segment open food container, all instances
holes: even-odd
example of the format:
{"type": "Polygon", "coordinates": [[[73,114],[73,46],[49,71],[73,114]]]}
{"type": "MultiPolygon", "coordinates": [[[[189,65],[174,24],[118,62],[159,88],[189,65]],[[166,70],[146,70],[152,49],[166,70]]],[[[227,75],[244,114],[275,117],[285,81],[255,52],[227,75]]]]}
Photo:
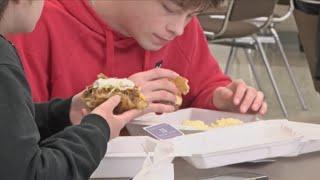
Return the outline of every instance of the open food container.
{"type": "Polygon", "coordinates": [[[144,161],[148,155],[148,153],[152,154],[154,147],[157,141],[149,137],[143,136],[135,137],[125,136],[123,137],[119,137],[112,140],[108,143],[108,147],[107,152],[105,156],[98,167],[92,175],[91,178],[113,178],[130,177],[134,177],[142,167],[144,161]]]}
{"type": "Polygon", "coordinates": [[[161,142],[169,143],[173,145],[174,153],[174,157],[181,157],[196,168],[203,169],[219,167],[239,163],[277,157],[288,157],[320,150],[320,125],[312,124],[291,122],[287,120],[267,120],[265,121],[255,121],[237,126],[232,126],[225,128],[217,128],[213,130],[184,135],[162,141],[159,141],[147,136],[131,136],[119,137],[111,141],[108,146],[108,150],[105,157],[97,169],[92,176],[92,178],[111,178],[134,177],[141,168],[148,155],[152,156],[156,146],[161,142]]]}
{"type": "Polygon", "coordinates": [[[143,130],[143,127],[157,124],[162,123],[167,123],[175,127],[183,132],[183,133],[187,134],[201,132],[204,131],[190,127],[187,127],[183,125],[184,120],[198,121],[202,121],[205,125],[210,125],[216,121],[222,119],[227,118],[231,118],[238,119],[245,123],[257,121],[257,116],[255,115],[235,113],[226,112],[210,110],[194,108],[187,108],[189,109],[184,109],[176,111],[176,112],[159,115],[153,114],[148,114],[144,116],[138,118],[133,121],[126,126],[128,130],[131,135],[140,136],[144,136],[148,134],[143,130]]]}
{"type": "Polygon", "coordinates": [[[303,135],[303,137],[300,143],[299,154],[304,154],[313,152],[318,151],[320,150],[320,124],[316,124],[297,122],[288,122],[288,127],[292,129],[294,131],[298,133],[303,135]]]}
{"type": "Polygon", "coordinates": [[[249,123],[238,126],[234,126],[226,128],[219,128],[215,130],[200,133],[177,137],[169,140],[188,149],[193,156],[183,158],[195,167],[201,169],[219,167],[232,164],[268,158],[297,155],[299,152],[300,140],[302,139],[302,135],[293,131],[286,125],[287,121],[258,121],[260,122],[249,123]]]}

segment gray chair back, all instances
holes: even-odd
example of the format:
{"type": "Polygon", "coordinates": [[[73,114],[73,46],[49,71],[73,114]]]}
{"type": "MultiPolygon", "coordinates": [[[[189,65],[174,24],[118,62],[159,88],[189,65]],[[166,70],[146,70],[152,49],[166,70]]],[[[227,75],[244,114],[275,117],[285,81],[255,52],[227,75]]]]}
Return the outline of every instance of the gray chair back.
{"type": "MultiPolygon", "coordinates": [[[[213,35],[208,35],[207,37],[211,39],[216,39],[214,38],[220,37],[225,33],[227,29],[229,24],[233,21],[242,21],[263,17],[267,17],[267,18],[263,24],[263,25],[259,26],[259,29],[263,29],[269,25],[270,24],[273,17],[275,7],[278,1],[279,0],[228,0],[228,3],[226,9],[225,17],[219,32],[218,32],[213,35]]],[[[210,12],[204,12],[201,16],[209,16],[210,18],[210,12]]]]}
{"type": "Polygon", "coordinates": [[[277,4],[278,0],[234,0],[232,7],[230,16],[229,21],[240,21],[244,20],[257,18],[262,17],[268,17],[272,15],[274,11],[275,5],[277,4]]]}
{"type": "Polygon", "coordinates": [[[290,0],[279,0],[278,4],[283,5],[290,5],[290,0]]]}

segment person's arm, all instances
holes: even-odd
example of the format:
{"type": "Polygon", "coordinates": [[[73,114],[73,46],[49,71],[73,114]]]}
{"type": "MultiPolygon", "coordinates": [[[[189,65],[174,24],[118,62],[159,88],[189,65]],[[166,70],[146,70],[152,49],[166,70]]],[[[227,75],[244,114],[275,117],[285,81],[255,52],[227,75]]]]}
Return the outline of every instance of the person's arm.
{"type": "Polygon", "coordinates": [[[0,141],[2,146],[0,156],[0,175],[1,179],[20,179],[31,180],[35,179],[58,180],[77,180],[88,179],[91,174],[95,169],[105,154],[107,145],[110,135],[110,130],[109,126],[103,118],[98,115],[90,114],[84,117],[79,125],[75,126],[70,126],[40,142],[40,137],[37,125],[34,120],[33,108],[29,92],[27,88],[23,73],[18,67],[10,65],[0,65],[0,112],[1,116],[0,127],[0,141]]]}
{"type": "Polygon", "coordinates": [[[70,116],[69,117],[71,102],[72,98],[65,100],[59,99],[55,99],[49,102],[45,103],[35,103],[35,118],[41,137],[41,139],[49,137],[49,136],[62,130],[66,127],[70,125],[71,125],[70,116]]]}
{"type": "Polygon", "coordinates": [[[267,104],[264,100],[264,96],[263,92],[259,91],[254,88],[249,86],[241,80],[232,80],[227,75],[223,74],[216,60],[212,56],[209,50],[203,31],[198,22],[199,21],[194,20],[193,32],[194,36],[194,46],[190,62],[189,78],[192,78],[191,85],[194,88],[193,93],[195,97],[191,106],[203,108],[244,113],[257,113],[264,115],[267,110],[267,104]]]}
{"type": "Polygon", "coordinates": [[[211,109],[216,109],[212,102],[212,98],[214,90],[219,87],[225,86],[231,82],[230,78],[222,72],[217,62],[212,55],[210,51],[202,29],[197,19],[193,19],[190,23],[186,28],[185,32],[187,37],[183,40],[189,39],[187,41],[191,43],[186,43],[180,42],[181,50],[185,52],[185,54],[189,55],[189,67],[187,77],[189,81],[192,88],[186,102],[191,102],[191,104],[184,104],[185,107],[188,106],[200,108],[211,109]]]}
{"type": "Polygon", "coordinates": [[[50,35],[48,31],[48,22],[45,18],[46,9],[45,8],[43,14],[38,22],[36,27],[33,32],[26,34],[14,35],[6,36],[15,46],[22,62],[24,69],[25,74],[31,88],[32,95],[34,102],[45,102],[51,99],[51,93],[50,91],[52,74],[50,68],[52,66],[50,61],[51,47],[50,35]]]}

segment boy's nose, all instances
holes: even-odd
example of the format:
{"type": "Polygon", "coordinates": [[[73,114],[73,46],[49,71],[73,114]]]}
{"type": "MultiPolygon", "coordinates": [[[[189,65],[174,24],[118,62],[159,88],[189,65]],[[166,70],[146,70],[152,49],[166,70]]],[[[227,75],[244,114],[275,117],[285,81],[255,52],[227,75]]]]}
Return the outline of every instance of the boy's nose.
{"type": "Polygon", "coordinates": [[[185,25],[184,21],[180,22],[176,21],[175,22],[171,22],[173,23],[167,25],[167,30],[171,32],[174,36],[178,36],[182,35],[184,31],[185,25]]]}

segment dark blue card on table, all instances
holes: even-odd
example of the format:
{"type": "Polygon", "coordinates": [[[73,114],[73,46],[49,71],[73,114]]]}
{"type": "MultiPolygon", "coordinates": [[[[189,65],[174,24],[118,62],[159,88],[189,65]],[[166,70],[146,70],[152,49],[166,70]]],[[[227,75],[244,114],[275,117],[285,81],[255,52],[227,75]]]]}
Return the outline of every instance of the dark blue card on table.
{"type": "Polygon", "coordinates": [[[182,132],[169,124],[165,123],[160,123],[155,125],[144,127],[143,129],[151,135],[157,139],[163,140],[173,138],[178,136],[185,135],[182,132]]]}

